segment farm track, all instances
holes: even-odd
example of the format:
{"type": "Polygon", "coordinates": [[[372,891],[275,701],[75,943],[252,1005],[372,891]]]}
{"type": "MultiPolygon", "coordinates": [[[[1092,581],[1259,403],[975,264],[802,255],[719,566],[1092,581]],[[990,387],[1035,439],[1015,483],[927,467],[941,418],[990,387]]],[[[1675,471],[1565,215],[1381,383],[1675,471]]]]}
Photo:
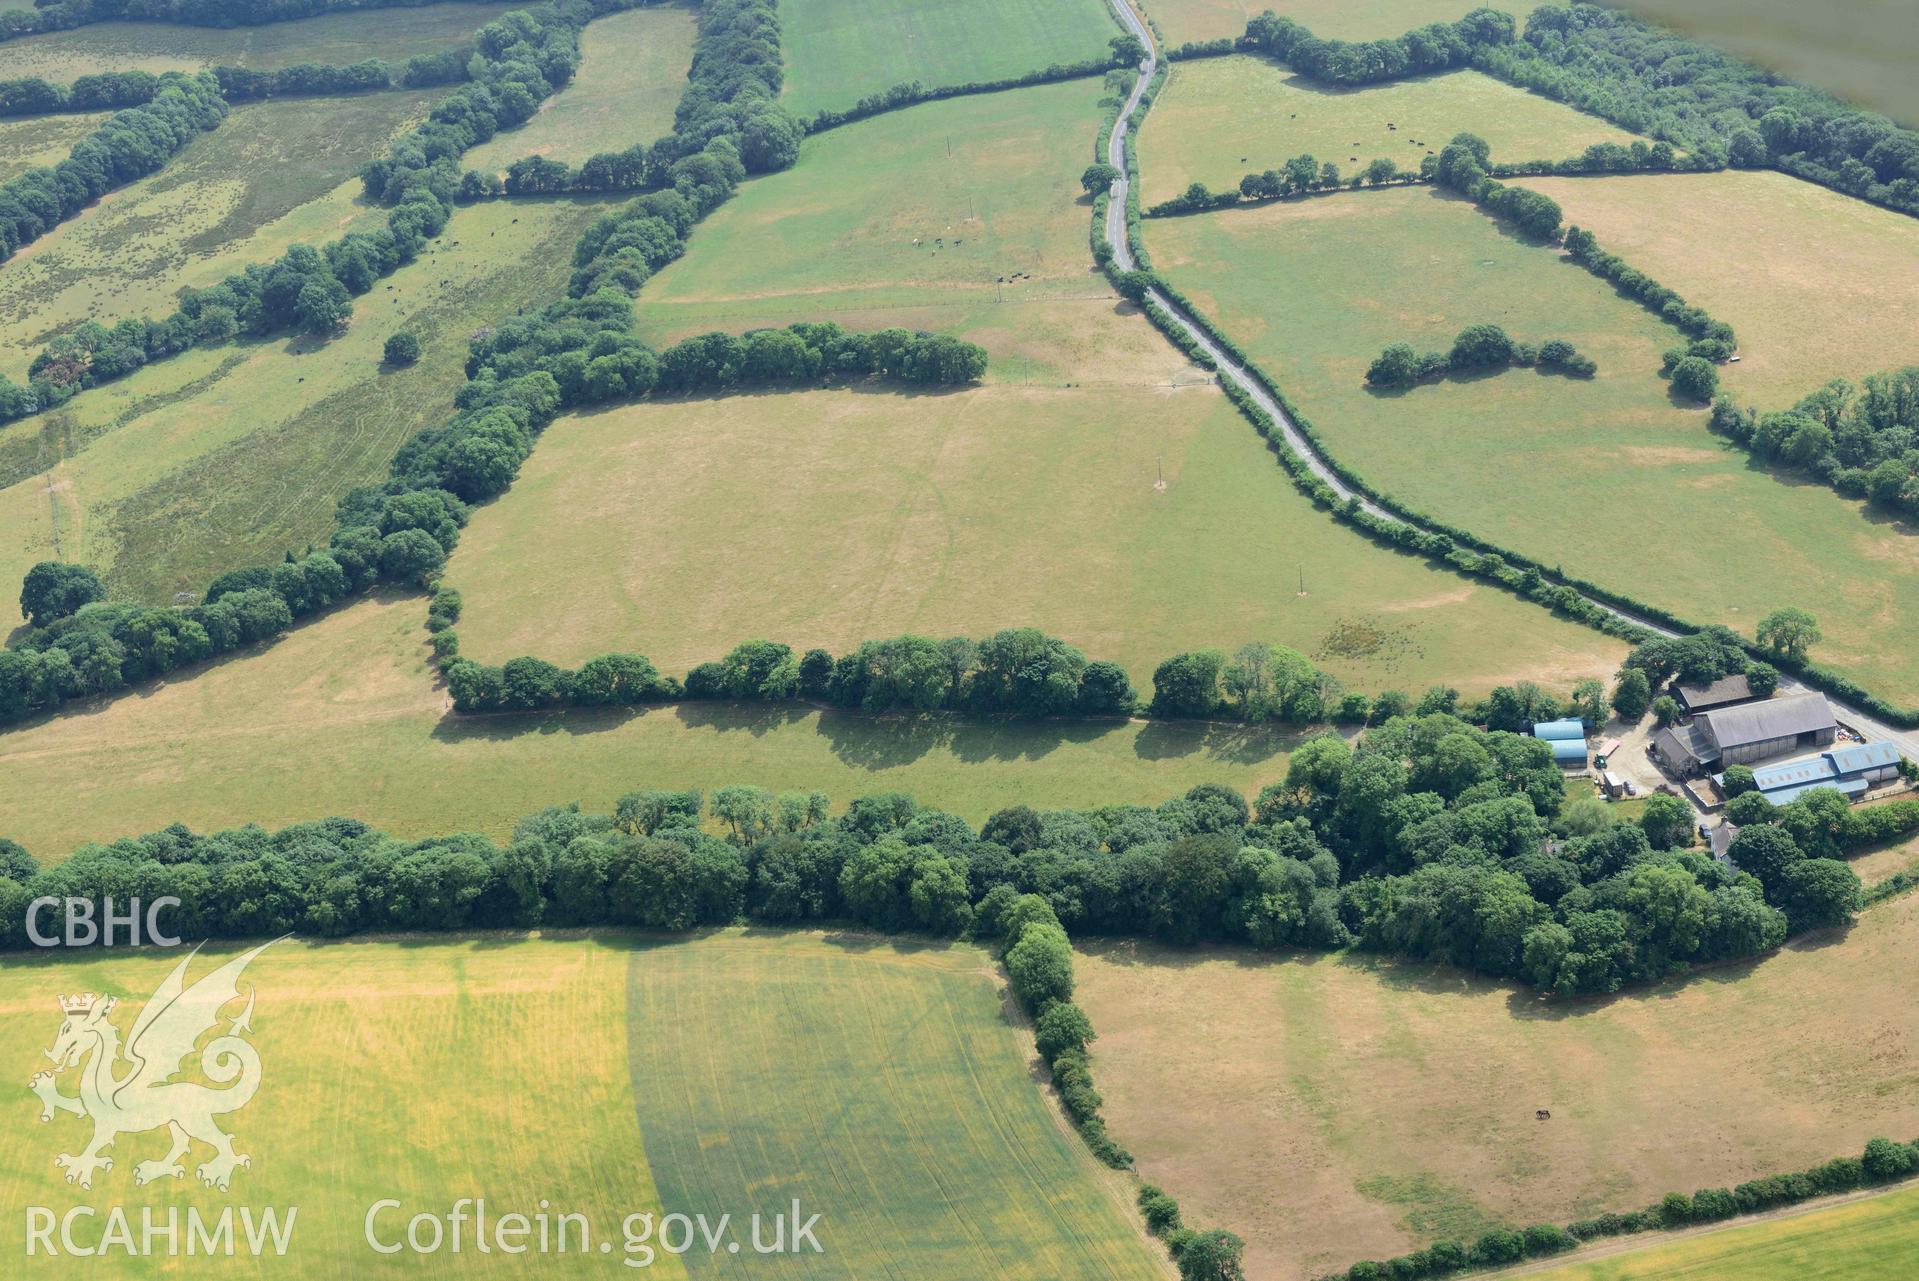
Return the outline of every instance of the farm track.
{"type": "MultiPolygon", "coordinates": [[[[1195,344],[1215,361],[1220,377],[1232,383],[1275,422],[1287,446],[1342,502],[1351,501],[1371,516],[1417,527],[1421,524],[1386,508],[1350,487],[1255,376],[1223,350],[1183,307],[1156,287],[1146,294],[1195,344]]],[[[1127,0],[1109,0],[1120,20],[1148,50],[1133,90],[1115,122],[1105,158],[1118,172],[1108,202],[1104,235],[1120,270],[1133,270],[1137,265],[1128,236],[1127,210],[1130,188],[1125,142],[1144,112],[1144,97],[1158,68],[1159,52],[1152,31],[1127,0]]],[[[1825,695],[1838,718],[1868,738],[1890,740],[1907,756],[1919,760],[1919,732],[1903,731],[1887,725],[1839,697],[1825,695]]],[[[1581,594],[1583,598],[1614,617],[1660,636],[1673,637],[1685,634],[1639,614],[1581,594]]],[[[1782,673],[1781,690],[1806,689],[1800,682],[1782,673]]]]}

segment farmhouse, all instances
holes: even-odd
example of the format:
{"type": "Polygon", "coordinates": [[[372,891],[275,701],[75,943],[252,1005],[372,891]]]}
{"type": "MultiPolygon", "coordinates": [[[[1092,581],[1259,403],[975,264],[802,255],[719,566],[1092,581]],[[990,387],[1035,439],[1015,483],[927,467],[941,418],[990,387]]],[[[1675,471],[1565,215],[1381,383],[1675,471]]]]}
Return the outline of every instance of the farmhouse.
{"type": "Polygon", "coordinates": [[[1719,708],[1755,701],[1763,697],[1752,690],[1745,674],[1734,674],[1706,684],[1676,684],[1673,689],[1673,696],[1687,716],[1692,716],[1719,708]]]}
{"type": "Polygon", "coordinates": [[[1748,764],[1798,750],[1831,745],[1835,740],[1838,727],[1824,695],[1815,693],[1722,707],[1699,715],[1690,724],[1673,726],[1656,732],[1651,743],[1652,752],[1665,767],[1683,779],[1736,764],[1748,764]]]}
{"type": "MultiPolygon", "coordinates": [[[[1815,755],[1761,766],[1752,770],[1757,790],[1775,805],[1784,805],[1804,793],[1819,788],[1831,788],[1856,801],[1875,785],[1899,777],[1900,752],[1888,741],[1850,745],[1815,755]]],[[[1724,791],[1723,773],[1714,777],[1724,791]]]]}

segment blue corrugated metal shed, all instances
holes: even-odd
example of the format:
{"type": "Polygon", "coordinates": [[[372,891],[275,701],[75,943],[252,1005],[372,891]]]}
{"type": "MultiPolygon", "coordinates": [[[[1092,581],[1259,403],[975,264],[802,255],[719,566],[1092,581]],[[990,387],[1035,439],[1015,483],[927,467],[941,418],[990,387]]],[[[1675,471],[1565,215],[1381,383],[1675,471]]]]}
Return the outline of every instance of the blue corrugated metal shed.
{"type": "Polygon", "coordinates": [[[1762,792],[1767,800],[1776,806],[1782,806],[1810,791],[1822,789],[1836,790],[1848,798],[1854,798],[1866,792],[1870,785],[1864,778],[1851,778],[1842,780],[1824,779],[1799,785],[1783,787],[1762,792]]]}
{"type": "Polygon", "coordinates": [[[1871,769],[1897,764],[1900,758],[1899,750],[1892,742],[1883,740],[1832,749],[1827,754],[1841,774],[1860,773],[1871,769]]]}
{"type": "Polygon", "coordinates": [[[1587,758],[1587,748],[1584,739],[1551,739],[1546,741],[1551,748],[1556,764],[1578,763],[1583,765],[1587,758]]]}
{"type": "Polygon", "coordinates": [[[1578,719],[1563,719],[1534,725],[1533,733],[1534,737],[1545,740],[1564,740],[1575,739],[1583,741],[1585,737],[1584,723],[1578,719]]]}
{"type": "Polygon", "coordinates": [[[1753,767],[1754,782],[1758,790],[1766,792],[1779,788],[1804,785],[1819,780],[1836,778],[1839,772],[1826,754],[1753,767]]]}

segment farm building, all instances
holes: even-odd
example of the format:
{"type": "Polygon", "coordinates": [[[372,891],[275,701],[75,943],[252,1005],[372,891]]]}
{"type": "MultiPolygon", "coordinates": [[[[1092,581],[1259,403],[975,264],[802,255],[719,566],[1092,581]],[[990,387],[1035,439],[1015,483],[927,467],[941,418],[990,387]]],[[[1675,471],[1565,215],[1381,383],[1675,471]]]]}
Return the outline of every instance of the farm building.
{"type": "Polygon", "coordinates": [[[1545,742],[1551,748],[1555,763],[1562,767],[1583,768],[1587,765],[1587,748],[1584,723],[1576,718],[1535,724],[1532,736],[1545,742]]]}
{"type": "Polygon", "coordinates": [[[1817,693],[1723,707],[1697,716],[1690,725],[1676,725],[1656,732],[1651,742],[1652,752],[1659,761],[1680,778],[1780,756],[1796,750],[1827,746],[1835,741],[1838,727],[1825,697],[1817,693]]]}
{"type": "MultiPolygon", "coordinates": [[[[1775,805],[1782,805],[1815,788],[1831,788],[1854,800],[1866,793],[1872,786],[1898,778],[1900,753],[1890,742],[1876,742],[1846,746],[1815,755],[1756,767],[1752,770],[1757,790],[1775,805]]],[[[1715,775],[1715,780],[1724,791],[1724,775],[1715,775]]]]}
{"type": "Polygon", "coordinates": [[[1685,713],[1690,716],[1724,707],[1760,700],[1762,696],[1753,692],[1744,674],[1735,674],[1707,684],[1676,684],[1673,688],[1673,696],[1685,713]]]}
{"type": "Polygon", "coordinates": [[[1824,695],[1815,693],[1722,708],[1701,714],[1696,720],[1715,749],[1719,766],[1760,761],[1796,750],[1831,745],[1835,740],[1838,726],[1824,695]]]}

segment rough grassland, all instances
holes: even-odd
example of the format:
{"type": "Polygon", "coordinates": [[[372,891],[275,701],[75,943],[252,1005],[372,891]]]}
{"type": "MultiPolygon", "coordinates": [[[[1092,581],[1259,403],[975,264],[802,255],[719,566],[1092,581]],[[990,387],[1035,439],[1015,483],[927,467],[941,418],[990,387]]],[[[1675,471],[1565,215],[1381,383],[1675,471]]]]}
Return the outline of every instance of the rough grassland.
{"type": "MultiPolygon", "coordinates": [[[[1322,38],[1366,40],[1394,37],[1432,22],[1454,22],[1477,5],[1470,0],[1340,0],[1143,0],[1144,11],[1156,22],[1169,46],[1243,34],[1249,19],[1268,9],[1299,22],[1322,38]]],[[[1523,0],[1494,0],[1485,6],[1513,14],[1520,22],[1536,5],[1523,0]]]]}
{"type": "Polygon", "coordinates": [[[503,837],[523,814],[574,798],[603,813],[626,791],[644,787],[717,787],[736,782],[828,792],[837,809],[862,794],[897,789],[977,823],[1007,805],[1024,802],[1040,808],[1160,801],[1209,780],[1252,794],[1284,773],[1294,734],[1226,725],[1089,722],[971,723],[946,716],[867,717],[761,705],[687,704],[636,713],[453,717],[427,663],[422,598],[408,596],[354,605],[298,630],[264,653],[242,655],[138,694],[0,734],[0,831],[52,862],[81,842],[156,829],[178,819],[201,831],[258,821],[271,827],[341,813],[411,837],[467,829],[503,837]]]}
{"type": "Polygon", "coordinates": [[[464,2],[339,14],[237,29],[204,28],[162,23],[105,22],[74,30],[24,38],[0,44],[0,79],[36,76],[64,84],[82,75],[116,71],[146,70],[153,73],[225,65],[267,70],[303,63],[343,65],[377,57],[396,65],[417,54],[433,53],[465,45],[477,29],[516,4],[464,2]]]}
{"type": "Polygon", "coordinates": [[[936,398],[838,390],[641,406],[563,421],[549,430],[510,494],[474,520],[447,573],[468,603],[461,630],[464,651],[493,662],[526,652],[569,663],[612,649],[636,649],[679,673],[753,635],[845,652],[864,639],[903,633],[982,635],[1003,626],[1035,625],[1126,667],[1144,691],[1157,662],[1179,651],[1270,639],[1297,646],[1355,688],[1417,690],[1440,681],[1475,691],[1528,675],[1563,688],[1618,661],[1614,642],[1360,540],[1300,500],[1230,404],[1209,387],[1181,391],[1121,386],[1064,390],[995,386],[936,398]],[[1310,594],[1297,595],[1302,564],[1310,594]]]}
{"type": "Polygon", "coordinates": [[[535,153],[576,165],[596,153],[623,150],[637,143],[651,143],[671,130],[676,104],[685,87],[695,26],[693,9],[680,6],[631,10],[595,20],[582,36],[582,63],[570,85],[544,102],[537,116],[519,129],[501,134],[462,156],[462,168],[502,172],[514,161],[535,153]]]}
{"type": "Polygon", "coordinates": [[[1919,539],[1817,485],[1793,483],[1751,465],[1747,455],[1708,433],[1703,412],[1674,407],[1658,374],[1658,353],[1679,335],[1579,267],[1510,237],[1465,202],[1425,189],[1390,189],[1146,225],[1156,263],[1246,348],[1294,399],[1338,459],[1412,506],[1497,542],[1707,623],[1723,622],[1750,636],[1765,613],[1788,603],[1812,609],[1828,638],[1815,654],[1895,701],[1919,700],[1919,652],[1904,642],[1904,622],[1919,613],[1919,539]],[[1566,337],[1599,363],[1599,376],[1581,382],[1520,370],[1377,396],[1362,383],[1369,360],[1394,340],[1443,349],[1462,326],[1498,322],[1522,340],[1566,337]]]}
{"type": "Polygon", "coordinates": [[[985,952],[967,946],[905,947],[868,937],[729,932],[634,952],[628,997],[630,1060],[639,1122],[664,1204],[674,1208],[773,1213],[799,1200],[803,1215],[818,1213],[821,1252],[762,1259],[749,1254],[688,1257],[689,1272],[701,1276],[997,1278],[1158,1278],[1160,1249],[1145,1238],[1124,1180],[1097,1166],[1042,1093],[1030,1040],[1001,998],[999,973],[985,952]]]}
{"type": "Polygon", "coordinates": [[[24,380],[27,363],[49,338],[89,318],[109,326],[124,317],[170,313],[181,287],[206,287],[252,263],[271,261],[296,241],[316,242],[340,235],[354,219],[373,214],[359,199],[358,169],[447,92],[438,89],[307,100],[278,100],[238,107],[217,129],[198,138],[164,170],[115,193],[26,248],[0,269],[0,368],[17,381],[24,380]]]}
{"type": "Polygon", "coordinates": [[[1529,179],[1524,182],[1559,201],[1568,220],[1594,231],[1603,246],[1733,325],[1741,341],[1741,362],[1722,368],[1722,385],[1742,403],[1782,410],[1836,376],[1856,381],[1865,374],[1919,361],[1919,254],[1919,221],[1774,171],[1730,171],[1693,177],[1633,175],[1592,179],[1529,179]]]}
{"type": "Polygon", "coordinates": [[[1670,1191],[1725,1185],[1858,1151],[1870,1136],[1919,1133],[1919,1046],[1903,959],[1919,944],[1919,899],[1905,898],[1869,911],[1847,934],[1812,937],[1764,959],[1616,998],[1546,1003],[1529,992],[1435,968],[1406,966],[1355,955],[1264,956],[1228,949],[1180,952],[1115,943],[1082,952],[1077,995],[1099,1033],[1096,1071],[1112,1127],[1139,1159],[1141,1174],[1178,1197],[1189,1220],[1227,1223],[1248,1238],[1248,1275],[1296,1279],[1504,1223],[1516,1226],[1642,1206],[1670,1191]],[[1778,1036],[1790,1026],[1793,1042],[1819,1051],[1798,1054],[1778,1036]]]}
{"type": "Polygon", "coordinates": [[[1868,888],[1896,874],[1919,866],[1919,838],[1911,841],[1879,848],[1850,860],[1851,866],[1868,888]]]}
{"type": "Polygon", "coordinates": [[[1012,77],[1060,63],[1073,63],[1102,57],[1119,29],[1102,0],[788,0],[780,9],[786,72],[783,105],[804,116],[826,108],[845,109],[867,95],[910,81],[939,86],[1012,77]]]}
{"type": "MultiPolygon", "coordinates": [[[[461,382],[468,338],[474,330],[521,306],[537,304],[563,290],[571,244],[605,202],[554,200],[462,208],[421,257],[356,301],[356,317],[344,334],[324,344],[281,340],[192,352],[81,396],[64,409],[0,429],[0,581],[16,583],[29,565],[55,553],[99,567],[122,597],[164,603],[180,592],[197,593],[226,568],[269,561],[328,535],[337,498],[354,485],[381,480],[393,451],[416,431],[445,420],[461,382]],[[421,337],[425,355],[414,368],[391,372],[380,365],[383,340],[402,327],[421,337]]],[[[4,616],[16,618],[10,592],[4,616]]]]}
{"type": "MultiPolygon", "coordinates": [[[[627,986],[634,941],[606,938],[312,944],[282,940],[251,962],[242,981],[255,991],[253,1038],[264,1068],[257,1097],[222,1121],[253,1164],[235,1174],[230,1193],[203,1188],[193,1176],[136,1189],[132,1165],[164,1154],[164,1133],[125,1135],[110,1149],[115,1163],[84,1192],[64,1183],[51,1158],[85,1142],[85,1121],[64,1115],[45,1125],[23,1089],[5,1115],[0,1197],[8,1206],[124,1206],[137,1226],[141,1206],[182,1206],[190,1206],[213,1218],[229,1205],[299,1207],[287,1258],[267,1263],[195,1260],[193,1271],[213,1275],[524,1276],[525,1260],[474,1251],[382,1257],[366,1246],[361,1223],[373,1202],[395,1197],[407,1208],[381,1218],[382,1232],[418,1212],[444,1214],[458,1197],[484,1197],[492,1212],[578,1211],[617,1243],[622,1215],[661,1209],[637,1121],[628,1069],[627,986]]],[[[43,955],[0,962],[0,1057],[18,1082],[49,1065],[41,1055],[60,1026],[55,994],[88,991],[120,997],[126,1004],[113,1018],[123,1032],[183,953],[147,950],[74,960],[43,955]]],[[[542,1268],[567,1276],[608,1274],[606,1257],[574,1253],[542,1257],[542,1268]]],[[[179,1260],[130,1260],[114,1254],[115,1276],[179,1275],[179,1260]]],[[[87,1264],[41,1257],[23,1266],[22,1276],[81,1276],[87,1264]]],[[[189,970],[189,982],[240,950],[223,943],[205,950],[189,970]]],[[[4,1245],[23,1254],[22,1215],[8,1215],[4,1245]]],[[[678,1259],[661,1258],[662,1276],[684,1277],[678,1259]]],[[[72,1094],[74,1073],[60,1082],[72,1094]]]]}
{"type": "Polygon", "coordinates": [[[662,344],[686,331],[833,318],[858,329],[898,324],[960,333],[987,346],[994,362],[985,388],[941,395],[840,391],[642,405],[571,419],[550,429],[511,493],[476,518],[448,573],[469,601],[461,636],[470,653],[496,661],[525,651],[567,661],[630,647],[679,672],[753,635],[837,649],[902,631],[981,634],[1008,625],[1040,625],[1128,668],[1143,690],[1157,662],[1179,650],[1274,638],[1297,646],[1358,687],[1410,689],[1442,679],[1474,690],[1527,675],[1562,685],[1612,666],[1615,643],[1366,543],[1307,506],[1225,400],[1087,270],[1085,205],[1074,201],[1071,132],[1029,133],[1042,118],[1093,102],[1087,87],[1071,85],[917,108],[822,135],[796,170],[751,183],[640,296],[641,325],[662,344]],[[993,263],[1017,263],[1034,278],[997,286],[993,263]]]}
{"type": "Polygon", "coordinates": [[[1403,170],[1415,170],[1462,130],[1486,138],[1498,160],[1555,159],[1575,155],[1597,142],[1630,143],[1636,136],[1607,122],[1469,69],[1355,90],[1330,88],[1303,78],[1264,58],[1232,57],[1178,64],[1141,132],[1139,141],[1144,199],[1150,204],[1172,197],[1196,180],[1215,190],[1234,189],[1245,173],[1279,167],[1301,153],[1336,164],[1349,179],[1375,159],[1386,158],[1403,170]]]}
{"type": "Polygon", "coordinates": [[[1894,1277],[1908,1274],[1919,1251],[1919,1188],[1907,1187],[1838,1206],[1695,1234],[1600,1259],[1527,1274],[1539,1281],[1773,1281],[1786,1276],[1798,1281],[1851,1281],[1871,1277],[1894,1277]]]}
{"type": "Polygon", "coordinates": [[[32,168],[49,168],[67,158],[74,145],[96,130],[110,113],[98,112],[21,118],[0,123],[0,182],[5,182],[32,168]]]}

